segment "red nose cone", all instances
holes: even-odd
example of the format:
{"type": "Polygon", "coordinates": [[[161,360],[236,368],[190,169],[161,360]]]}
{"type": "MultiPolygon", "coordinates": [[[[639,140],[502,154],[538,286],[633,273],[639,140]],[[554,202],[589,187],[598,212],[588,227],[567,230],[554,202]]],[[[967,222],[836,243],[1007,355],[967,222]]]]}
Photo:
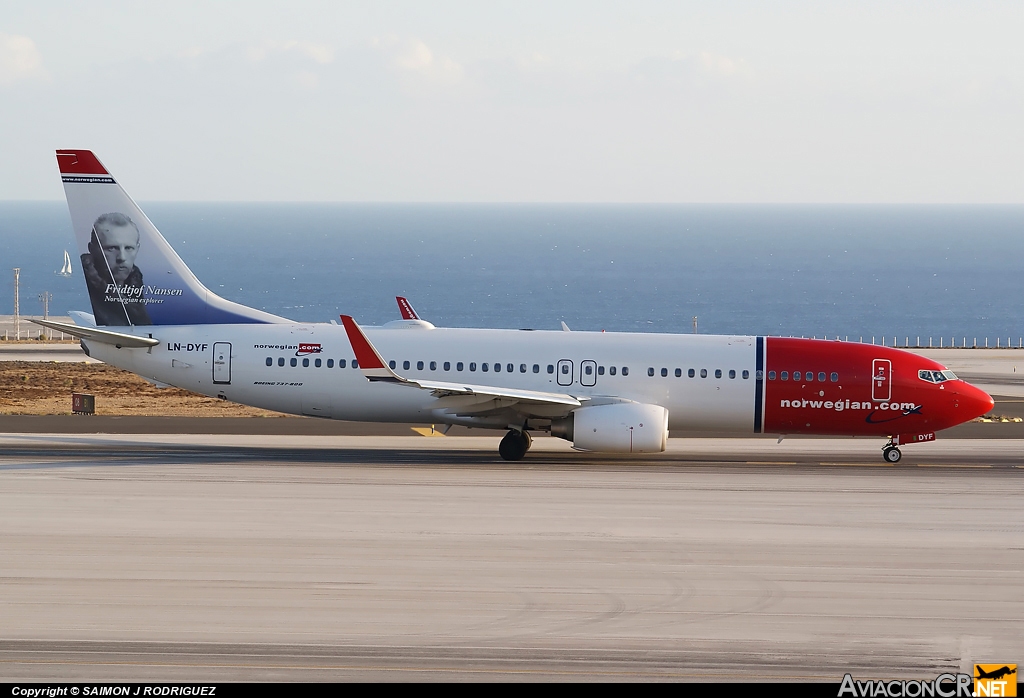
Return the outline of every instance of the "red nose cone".
{"type": "Polygon", "coordinates": [[[964,422],[989,413],[994,408],[994,400],[988,393],[970,384],[964,383],[957,388],[959,407],[959,418],[964,422]]]}

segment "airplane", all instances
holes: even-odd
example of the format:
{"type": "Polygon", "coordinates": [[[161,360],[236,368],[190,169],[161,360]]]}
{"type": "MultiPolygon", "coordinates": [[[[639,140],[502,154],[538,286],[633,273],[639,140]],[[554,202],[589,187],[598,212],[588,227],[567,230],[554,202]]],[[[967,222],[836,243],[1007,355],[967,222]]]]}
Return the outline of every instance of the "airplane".
{"type": "Polygon", "coordinates": [[[545,432],[569,441],[583,452],[641,454],[665,451],[670,430],[785,435],[884,437],[883,458],[891,464],[901,460],[900,445],[934,440],[936,432],[984,415],[994,406],[992,398],[933,360],[893,348],[850,342],[759,336],[440,328],[417,317],[406,301],[402,318],[378,327],[360,326],[350,314],[341,316],[342,324],[297,322],[221,298],[203,285],[91,150],[57,150],[57,158],[93,312],[72,311],[73,324],[46,320],[37,323],[74,335],[89,356],[137,374],[153,382],[275,411],[341,420],[459,425],[505,431],[497,449],[504,460],[522,460],[532,444],[531,433],[545,432]]]}
{"type": "Polygon", "coordinates": [[[1016,668],[1011,669],[1009,666],[1005,666],[990,672],[986,672],[976,665],[977,676],[974,678],[983,679],[990,679],[997,680],[1009,675],[1016,673],[1016,668]]]}

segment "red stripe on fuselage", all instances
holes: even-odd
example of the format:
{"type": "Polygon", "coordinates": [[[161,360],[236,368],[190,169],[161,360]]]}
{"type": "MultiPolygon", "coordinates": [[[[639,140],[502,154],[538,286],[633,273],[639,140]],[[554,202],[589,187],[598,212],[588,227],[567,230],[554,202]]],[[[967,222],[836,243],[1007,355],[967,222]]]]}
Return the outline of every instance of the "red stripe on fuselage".
{"type": "Polygon", "coordinates": [[[991,409],[991,397],[958,379],[937,385],[918,378],[919,369],[944,370],[943,366],[934,361],[907,351],[865,344],[819,340],[766,338],[764,431],[769,433],[839,435],[869,435],[886,436],[899,433],[938,431],[975,418],[991,409]],[[877,358],[891,361],[889,400],[873,399],[873,363],[877,358]],[[788,373],[788,380],[782,380],[782,372],[788,373]],[[799,371],[801,380],[792,378],[799,371]],[[838,380],[830,380],[834,372],[838,380]]]}

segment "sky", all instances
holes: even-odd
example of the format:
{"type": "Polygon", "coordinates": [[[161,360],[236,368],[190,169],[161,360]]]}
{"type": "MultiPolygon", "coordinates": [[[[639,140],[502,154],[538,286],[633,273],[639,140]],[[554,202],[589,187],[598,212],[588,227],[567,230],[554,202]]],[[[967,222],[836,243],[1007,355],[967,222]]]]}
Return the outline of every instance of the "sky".
{"type": "Polygon", "coordinates": [[[839,203],[1024,203],[1024,2],[712,2],[600,1],[430,2],[220,2],[10,1],[0,4],[0,200],[63,199],[52,151],[58,148],[91,148],[136,199],[182,201],[839,203]]]}

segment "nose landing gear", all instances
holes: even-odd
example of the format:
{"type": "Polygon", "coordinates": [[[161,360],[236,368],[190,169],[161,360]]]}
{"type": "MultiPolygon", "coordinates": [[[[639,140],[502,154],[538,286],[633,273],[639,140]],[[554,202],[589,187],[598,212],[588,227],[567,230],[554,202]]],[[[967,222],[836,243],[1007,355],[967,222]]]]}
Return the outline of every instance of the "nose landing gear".
{"type": "Polygon", "coordinates": [[[532,439],[527,431],[520,431],[512,429],[503,437],[499,445],[499,453],[502,458],[507,461],[517,461],[522,459],[532,444],[532,439]]]}
{"type": "Polygon", "coordinates": [[[901,460],[902,454],[899,448],[897,447],[890,441],[883,449],[883,457],[886,462],[895,464],[901,460]]]}

